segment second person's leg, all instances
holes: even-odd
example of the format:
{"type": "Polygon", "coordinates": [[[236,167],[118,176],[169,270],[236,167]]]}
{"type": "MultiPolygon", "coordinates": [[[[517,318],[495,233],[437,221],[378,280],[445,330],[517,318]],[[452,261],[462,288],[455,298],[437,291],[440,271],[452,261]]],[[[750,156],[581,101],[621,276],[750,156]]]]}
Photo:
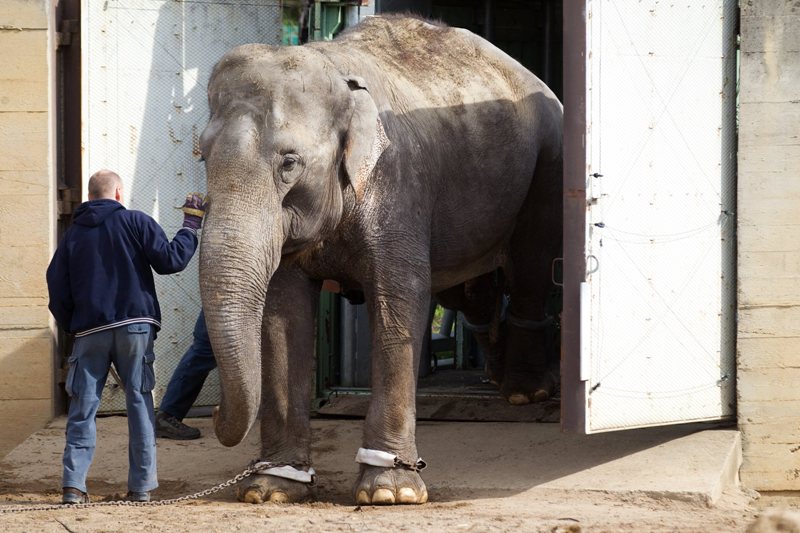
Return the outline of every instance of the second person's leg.
{"type": "Polygon", "coordinates": [[[161,402],[156,422],[157,437],[180,439],[194,439],[200,436],[199,430],[186,425],[181,422],[199,395],[209,373],[216,367],[216,363],[205,324],[204,314],[201,310],[194,328],[193,342],[184,355],[174,371],[161,402]]]}
{"type": "Polygon", "coordinates": [[[161,401],[159,411],[178,420],[183,420],[202,389],[208,375],[217,365],[206,328],[205,317],[201,310],[194,327],[194,336],[192,344],[183,356],[172,374],[165,394],[161,401]]]}

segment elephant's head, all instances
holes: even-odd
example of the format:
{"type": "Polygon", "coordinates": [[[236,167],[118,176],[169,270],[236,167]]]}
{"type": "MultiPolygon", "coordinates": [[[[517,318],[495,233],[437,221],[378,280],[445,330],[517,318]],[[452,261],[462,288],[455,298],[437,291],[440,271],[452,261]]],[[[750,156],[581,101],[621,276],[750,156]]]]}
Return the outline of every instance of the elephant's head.
{"type": "Polygon", "coordinates": [[[217,63],[209,83],[210,120],[199,142],[205,160],[211,206],[204,228],[200,256],[200,285],[207,326],[219,368],[223,397],[214,424],[219,441],[230,447],[241,442],[257,416],[261,393],[261,324],[268,283],[283,257],[309,248],[333,231],[343,215],[343,189],[353,186],[357,196],[386,143],[376,107],[362,80],[340,71],[318,51],[304,47],[279,48],[262,45],[249,45],[233,49],[217,63]]]}

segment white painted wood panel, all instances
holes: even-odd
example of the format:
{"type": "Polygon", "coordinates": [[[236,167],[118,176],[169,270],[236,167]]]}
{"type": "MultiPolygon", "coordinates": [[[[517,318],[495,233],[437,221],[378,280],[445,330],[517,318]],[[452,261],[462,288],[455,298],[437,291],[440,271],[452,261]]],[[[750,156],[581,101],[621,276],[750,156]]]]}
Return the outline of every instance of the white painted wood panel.
{"type": "Polygon", "coordinates": [[[581,310],[589,325],[581,331],[586,369],[586,432],[734,417],[735,409],[735,122],[734,117],[736,0],[662,3],[654,0],[635,2],[587,1],[587,159],[590,175],[587,179],[587,266],[588,302],[581,310]]]}

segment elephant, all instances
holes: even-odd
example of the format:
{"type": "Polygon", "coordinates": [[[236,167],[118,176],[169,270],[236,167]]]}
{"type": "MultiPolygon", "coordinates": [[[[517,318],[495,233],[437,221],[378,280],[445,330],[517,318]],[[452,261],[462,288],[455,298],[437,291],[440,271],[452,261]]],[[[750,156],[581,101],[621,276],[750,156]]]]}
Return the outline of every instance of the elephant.
{"type": "Polygon", "coordinates": [[[210,206],[203,232],[200,255],[200,294],[220,375],[221,400],[213,415],[216,436],[224,446],[238,445],[259,418],[262,445],[258,472],[238,485],[238,499],[252,503],[302,501],[316,497],[310,447],[316,316],[322,282],[329,279],[363,295],[371,321],[371,397],[356,458],[359,470],[351,494],[358,505],[420,504],[429,500],[416,443],[415,400],[419,362],[432,297],[462,312],[488,354],[488,371],[510,403],[524,404],[551,396],[557,377],[544,354],[545,301],[552,286],[552,265],[561,249],[563,219],[562,150],[563,107],[551,90],[539,79],[491,43],[470,32],[408,15],[371,16],[331,40],[297,46],[243,45],[230,50],[215,65],[208,84],[210,118],[199,140],[207,175],[210,206]],[[500,322],[498,310],[504,294],[508,295],[507,320],[500,322]]]}

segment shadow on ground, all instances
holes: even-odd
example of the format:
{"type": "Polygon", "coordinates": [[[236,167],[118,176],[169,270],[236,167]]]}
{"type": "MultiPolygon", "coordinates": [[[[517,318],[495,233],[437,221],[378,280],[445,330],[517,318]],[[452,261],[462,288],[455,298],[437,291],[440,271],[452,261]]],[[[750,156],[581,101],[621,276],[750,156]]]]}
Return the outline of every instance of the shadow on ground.
{"type": "MultiPolygon", "coordinates": [[[[418,447],[429,466],[422,474],[428,486],[431,501],[448,502],[494,498],[522,493],[537,488],[564,491],[595,491],[645,495],[710,503],[735,482],[728,471],[738,467],[738,431],[701,424],[643,429],[587,436],[563,434],[557,424],[521,423],[419,421],[417,428],[418,447]]],[[[219,484],[242,472],[248,463],[259,456],[258,431],[252,431],[241,445],[226,449],[216,440],[209,417],[186,420],[201,429],[203,436],[195,441],[158,440],[159,487],[152,495],[157,499],[173,498],[200,491],[219,484]]],[[[57,500],[60,493],[61,458],[64,442],[64,418],[59,418],[24,442],[0,462],[0,492],[16,502],[42,503],[57,500]]],[[[318,500],[337,505],[352,505],[350,490],[356,476],[355,453],[361,442],[361,420],[325,418],[313,420],[313,461],[318,474],[318,500]]],[[[127,420],[123,415],[98,418],[98,445],[88,484],[93,500],[102,500],[126,491],[127,467],[127,420]]],[[[233,490],[227,488],[203,499],[234,500],[233,490]]]]}

